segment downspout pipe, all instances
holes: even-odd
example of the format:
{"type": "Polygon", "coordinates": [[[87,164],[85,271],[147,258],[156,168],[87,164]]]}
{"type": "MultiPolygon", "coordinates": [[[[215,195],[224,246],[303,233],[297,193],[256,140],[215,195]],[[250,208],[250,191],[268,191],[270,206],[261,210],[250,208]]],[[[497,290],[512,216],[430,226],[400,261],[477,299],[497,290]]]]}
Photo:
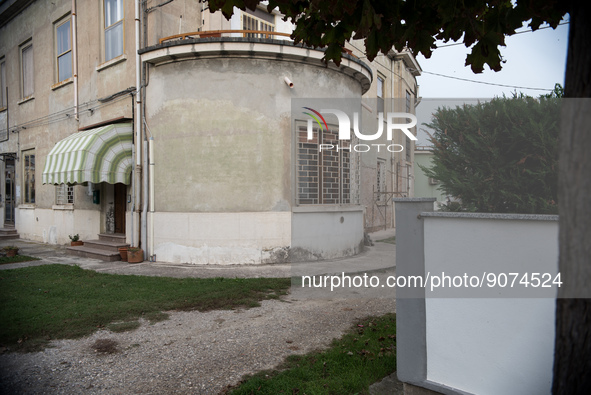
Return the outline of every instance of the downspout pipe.
{"type": "MultiPolygon", "coordinates": [[[[141,79],[141,58],[139,54],[140,46],[140,0],[135,0],[135,61],[136,81],[135,104],[135,116],[134,120],[136,149],[135,178],[136,182],[135,187],[136,192],[135,197],[135,209],[139,215],[142,195],[141,191],[142,185],[142,166],[143,140],[141,130],[141,79]]],[[[132,242],[134,246],[140,246],[140,238],[138,233],[146,234],[141,229],[141,224],[140,214],[137,219],[131,226],[137,226],[138,232],[134,234],[134,239],[132,242]]],[[[145,248],[145,244],[140,247],[145,248]]]]}
{"type": "Polygon", "coordinates": [[[148,212],[149,220],[149,239],[148,243],[149,255],[151,261],[156,261],[156,257],[154,251],[154,184],[154,146],[153,148],[154,138],[150,137],[148,142],[149,154],[149,214],[148,212]]]}
{"type": "Polygon", "coordinates": [[[71,11],[72,38],[72,46],[73,68],[74,99],[74,116],[76,121],[80,120],[79,119],[78,111],[79,107],[78,88],[78,76],[77,47],[77,19],[76,0],[72,0],[71,11]]]}

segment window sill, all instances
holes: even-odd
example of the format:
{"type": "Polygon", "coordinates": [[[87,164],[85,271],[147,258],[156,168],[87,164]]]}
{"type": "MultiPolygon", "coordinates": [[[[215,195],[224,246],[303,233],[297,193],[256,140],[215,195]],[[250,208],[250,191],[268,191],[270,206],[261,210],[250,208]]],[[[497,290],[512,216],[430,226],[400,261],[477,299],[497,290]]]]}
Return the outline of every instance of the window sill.
{"type": "Polygon", "coordinates": [[[35,209],[36,207],[36,205],[35,204],[31,204],[27,203],[28,204],[22,204],[18,205],[18,208],[21,209],[35,209]]]}
{"type": "Polygon", "coordinates": [[[53,205],[52,208],[52,210],[57,210],[72,211],[74,210],[74,206],[71,202],[70,204],[57,205],[53,205]]]}
{"type": "Polygon", "coordinates": [[[363,206],[357,205],[337,205],[328,204],[326,205],[304,205],[296,206],[292,207],[292,213],[306,213],[329,212],[355,212],[364,210],[363,206]]]}
{"type": "Polygon", "coordinates": [[[7,107],[0,107],[0,112],[3,112],[7,110],[7,107]]]}
{"type": "Polygon", "coordinates": [[[110,67],[125,61],[127,60],[127,58],[126,54],[121,55],[101,64],[96,67],[96,71],[99,72],[110,67]]]}
{"type": "Polygon", "coordinates": [[[51,90],[55,90],[54,91],[62,87],[70,84],[73,83],[73,77],[71,77],[67,79],[57,83],[51,86],[51,90]]]}
{"type": "Polygon", "coordinates": [[[20,105],[30,101],[34,100],[34,96],[32,95],[30,96],[29,96],[17,102],[18,105],[20,105]]]}

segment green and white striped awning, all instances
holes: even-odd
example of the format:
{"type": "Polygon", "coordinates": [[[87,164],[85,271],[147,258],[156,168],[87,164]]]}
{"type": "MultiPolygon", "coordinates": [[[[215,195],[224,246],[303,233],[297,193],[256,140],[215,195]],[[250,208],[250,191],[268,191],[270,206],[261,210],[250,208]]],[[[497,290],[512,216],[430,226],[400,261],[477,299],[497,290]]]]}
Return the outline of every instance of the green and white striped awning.
{"type": "Polygon", "coordinates": [[[129,185],[130,181],[133,162],[132,158],[133,128],[132,123],[122,123],[109,125],[76,133],[58,142],[48,155],[42,177],[43,184],[71,184],[88,182],[97,183],[105,182],[110,184],[121,183],[129,185]]]}

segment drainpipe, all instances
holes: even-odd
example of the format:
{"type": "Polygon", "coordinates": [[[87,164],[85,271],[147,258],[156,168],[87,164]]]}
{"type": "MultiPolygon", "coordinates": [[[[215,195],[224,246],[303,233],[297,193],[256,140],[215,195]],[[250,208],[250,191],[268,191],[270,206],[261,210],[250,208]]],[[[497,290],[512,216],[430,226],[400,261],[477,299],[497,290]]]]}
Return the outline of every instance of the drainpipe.
{"type": "Polygon", "coordinates": [[[76,4],[76,0],[72,0],[71,10],[72,18],[71,16],[72,30],[72,45],[73,67],[73,73],[74,95],[74,116],[77,122],[79,120],[78,111],[79,106],[78,89],[78,79],[77,72],[78,74],[77,51],[77,21],[76,4]]]}
{"type": "MultiPolygon", "coordinates": [[[[142,142],[143,142],[141,130],[141,59],[139,54],[140,46],[140,0],[135,0],[135,55],[136,81],[135,104],[135,118],[134,120],[136,149],[135,178],[136,181],[135,186],[135,205],[134,210],[137,210],[138,214],[142,196],[141,192],[142,156],[142,142]]],[[[135,234],[134,240],[132,242],[134,246],[139,246],[139,235],[135,234]]],[[[136,226],[140,231],[140,215],[138,215],[137,223],[135,220],[131,226],[136,226]]]]}
{"type": "Polygon", "coordinates": [[[148,142],[149,152],[149,214],[148,212],[149,220],[149,239],[148,244],[149,254],[150,260],[156,261],[156,258],[154,254],[154,218],[153,220],[154,212],[154,155],[153,146],[154,138],[150,137],[148,142]]]}
{"type": "Polygon", "coordinates": [[[147,232],[147,222],[148,200],[148,141],[143,141],[143,167],[144,171],[142,173],[142,198],[141,229],[141,244],[144,251],[145,257],[149,257],[149,246],[147,242],[148,235],[147,232]]]}

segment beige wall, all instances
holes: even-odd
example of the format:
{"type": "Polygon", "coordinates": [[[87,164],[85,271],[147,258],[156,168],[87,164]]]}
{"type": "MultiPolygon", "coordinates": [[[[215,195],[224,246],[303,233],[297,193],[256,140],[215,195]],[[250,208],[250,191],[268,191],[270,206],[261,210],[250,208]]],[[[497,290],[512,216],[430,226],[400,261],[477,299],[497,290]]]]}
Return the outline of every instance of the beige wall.
{"type": "Polygon", "coordinates": [[[9,141],[0,142],[0,152],[16,152],[19,159],[16,164],[17,191],[21,191],[17,204],[16,227],[22,237],[53,243],[67,243],[69,234],[79,233],[83,238],[94,238],[104,225],[100,212],[102,205],[94,204],[86,186],[74,186],[75,199],[73,205],[55,206],[55,185],[42,185],[42,174],[47,155],[56,142],[86,127],[117,118],[132,118],[132,99],[129,94],[107,102],[97,101],[135,85],[135,66],[134,9],[132,0],[124,3],[124,54],[108,62],[104,61],[101,1],[77,0],[78,79],[79,112],[78,121],[74,116],[74,100],[75,86],[72,78],[58,83],[56,62],[55,23],[65,17],[70,17],[72,1],[67,0],[35,1],[0,28],[0,55],[6,63],[6,72],[10,128],[9,141]],[[21,87],[21,66],[19,46],[30,38],[33,46],[34,74],[34,94],[27,100],[22,100],[21,87]],[[23,205],[22,171],[23,167],[22,151],[34,150],[36,157],[35,176],[36,200],[34,205],[23,205]]]}

